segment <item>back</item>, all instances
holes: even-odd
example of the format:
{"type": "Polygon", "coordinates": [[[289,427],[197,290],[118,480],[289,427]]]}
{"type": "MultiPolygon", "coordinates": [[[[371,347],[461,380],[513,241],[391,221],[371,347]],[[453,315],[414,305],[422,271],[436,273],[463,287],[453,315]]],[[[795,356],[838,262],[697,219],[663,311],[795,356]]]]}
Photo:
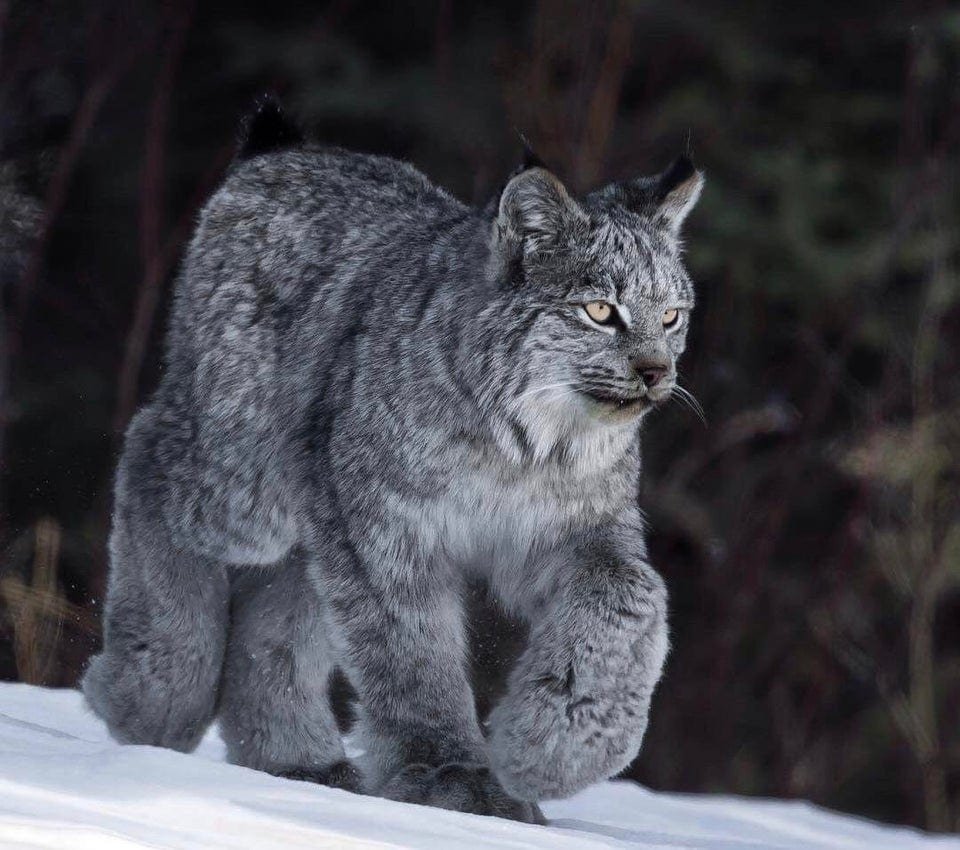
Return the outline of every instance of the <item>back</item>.
{"type": "MultiPolygon", "coordinates": [[[[438,226],[469,216],[470,210],[409,165],[388,158],[319,148],[266,154],[237,164],[205,207],[187,253],[177,289],[168,355],[172,361],[185,354],[194,363],[213,340],[227,334],[260,337],[281,332],[285,338],[293,325],[305,323],[320,297],[334,316],[342,298],[363,266],[402,246],[405,254],[431,250],[438,226]]],[[[311,338],[322,329],[310,327],[311,338]]]]}

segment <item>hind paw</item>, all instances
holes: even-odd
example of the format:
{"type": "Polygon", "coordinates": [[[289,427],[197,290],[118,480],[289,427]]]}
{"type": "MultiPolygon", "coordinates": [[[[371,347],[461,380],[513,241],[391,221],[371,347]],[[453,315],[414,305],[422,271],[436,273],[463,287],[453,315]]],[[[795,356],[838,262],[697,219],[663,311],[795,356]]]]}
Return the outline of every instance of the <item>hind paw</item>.
{"type": "Polygon", "coordinates": [[[500,817],[535,824],[545,824],[546,820],[536,803],[515,800],[506,793],[486,766],[451,763],[436,767],[420,764],[408,765],[384,784],[379,793],[388,799],[431,806],[474,814],[500,817]]]}
{"type": "Polygon", "coordinates": [[[322,769],[306,768],[294,768],[278,771],[276,775],[293,780],[310,782],[357,793],[362,793],[362,778],[360,773],[350,761],[342,760],[322,769]]]}

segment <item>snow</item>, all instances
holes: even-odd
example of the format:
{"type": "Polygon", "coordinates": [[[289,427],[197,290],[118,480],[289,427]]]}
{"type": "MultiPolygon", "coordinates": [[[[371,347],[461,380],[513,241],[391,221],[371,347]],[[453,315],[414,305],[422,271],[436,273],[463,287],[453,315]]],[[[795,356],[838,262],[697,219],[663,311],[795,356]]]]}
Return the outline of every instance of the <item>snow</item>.
{"type": "Polygon", "coordinates": [[[152,747],[121,746],[112,741],[101,723],[85,709],[78,692],[0,683],[0,848],[69,848],[73,850],[126,850],[130,848],[258,848],[433,848],[447,850],[496,847],[553,850],[604,848],[707,848],[711,850],[779,850],[783,848],[960,848],[960,836],[928,836],[914,830],[886,827],[822,810],[807,803],[655,793],[629,782],[610,782],[590,789],[571,799],[543,805],[550,826],[540,827],[380,800],[280,778],[223,763],[223,746],[213,731],[192,756],[152,747]]]}

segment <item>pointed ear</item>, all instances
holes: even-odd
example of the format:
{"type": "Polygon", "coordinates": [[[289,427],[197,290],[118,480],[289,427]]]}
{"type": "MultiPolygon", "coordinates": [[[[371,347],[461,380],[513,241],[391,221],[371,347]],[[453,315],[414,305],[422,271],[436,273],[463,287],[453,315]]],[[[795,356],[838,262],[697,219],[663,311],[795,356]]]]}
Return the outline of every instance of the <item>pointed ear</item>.
{"type": "Polygon", "coordinates": [[[576,224],[585,224],[589,217],[569,194],[559,179],[549,171],[539,165],[524,170],[512,177],[501,194],[497,218],[498,231],[508,239],[522,242],[525,254],[554,247],[576,224]]]}
{"type": "Polygon", "coordinates": [[[612,184],[598,191],[597,196],[605,200],[611,200],[640,215],[648,216],[676,236],[687,216],[695,205],[701,193],[704,181],[703,175],[693,165],[689,157],[681,156],[659,175],[639,178],[629,181],[612,184]]]}
{"type": "Polygon", "coordinates": [[[673,233],[678,233],[684,221],[699,199],[704,183],[703,173],[698,171],[688,157],[682,156],[676,159],[665,171],[656,178],[653,195],[659,214],[673,233]]]}

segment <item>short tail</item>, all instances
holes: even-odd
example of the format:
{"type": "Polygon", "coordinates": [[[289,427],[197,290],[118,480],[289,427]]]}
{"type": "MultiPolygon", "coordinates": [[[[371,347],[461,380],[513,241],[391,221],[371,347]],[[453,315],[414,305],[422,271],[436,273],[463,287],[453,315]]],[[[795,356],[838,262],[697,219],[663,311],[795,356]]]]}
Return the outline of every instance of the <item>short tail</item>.
{"type": "Polygon", "coordinates": [[[238,160],[246,160],[260,155],[301,146],[305,140],[305,136],[301,128],[286,115],[278,99],[274,95],[266,94],[258,99],[252,111],[247,115],[242,124],[237,156],[238,160]]]}

